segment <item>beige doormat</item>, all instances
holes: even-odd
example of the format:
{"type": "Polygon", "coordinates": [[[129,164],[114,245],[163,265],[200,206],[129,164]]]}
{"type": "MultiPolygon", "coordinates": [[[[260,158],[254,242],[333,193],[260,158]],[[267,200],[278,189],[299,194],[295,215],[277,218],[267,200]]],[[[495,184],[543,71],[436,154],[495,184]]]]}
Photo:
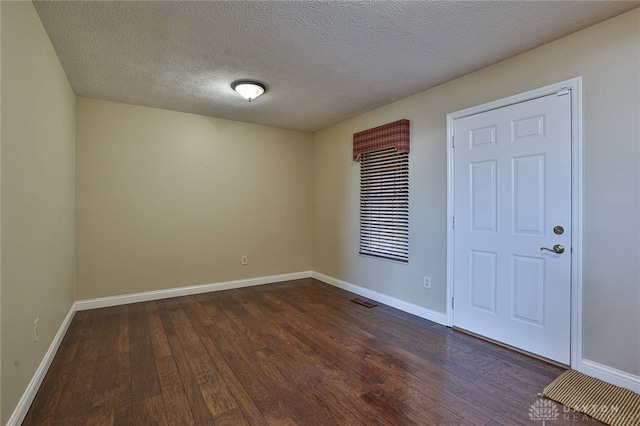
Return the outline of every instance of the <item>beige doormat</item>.
{"type": "MultiPolygon", "coordinates": [[[[640,426],[640,394],[633,392],[585,375],[573,370],[568,370],[556,379],[543,390],[542,395],[560,403],[569,408],[588,415],[596,419],[613,426],[640,426]]],[[[567,408],[564,408],[564,412],[571,411],[567,408]]]]}

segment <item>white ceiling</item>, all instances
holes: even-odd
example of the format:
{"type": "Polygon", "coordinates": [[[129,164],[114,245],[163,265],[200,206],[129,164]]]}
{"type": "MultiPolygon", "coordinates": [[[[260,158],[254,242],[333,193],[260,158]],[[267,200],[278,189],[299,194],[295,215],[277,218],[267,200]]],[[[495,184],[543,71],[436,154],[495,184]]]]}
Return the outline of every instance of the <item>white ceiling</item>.
{"type": "Polygon", "coordinates": [[[640,2],[602,1],[486,1],[409,2],[257,1],[164,2],[146,1],[35,1],[35,5],[71,83],[77,95],[306,131],[314,131],[453,79],[566,35],[639,6],[640,2]],[[267,94],[249,103],[231,90],[230,83],[241,78],[259,79],[270,87],[267,94]]]}

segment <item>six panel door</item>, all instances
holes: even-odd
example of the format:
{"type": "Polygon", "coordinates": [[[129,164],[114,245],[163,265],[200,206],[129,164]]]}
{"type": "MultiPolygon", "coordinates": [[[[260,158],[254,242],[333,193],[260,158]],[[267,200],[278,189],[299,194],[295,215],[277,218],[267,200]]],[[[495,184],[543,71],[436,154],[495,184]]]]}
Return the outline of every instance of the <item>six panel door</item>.
{"type": "Polygon", "coordinates": [[[571,273],[571,96],[567,91],[454,120],[454,201],[455,205],[454,254],[454,326],[567,365],[570,363],[571,273]],[[554,227],[562,227],[563,233],[554,233],[554,227]]]}

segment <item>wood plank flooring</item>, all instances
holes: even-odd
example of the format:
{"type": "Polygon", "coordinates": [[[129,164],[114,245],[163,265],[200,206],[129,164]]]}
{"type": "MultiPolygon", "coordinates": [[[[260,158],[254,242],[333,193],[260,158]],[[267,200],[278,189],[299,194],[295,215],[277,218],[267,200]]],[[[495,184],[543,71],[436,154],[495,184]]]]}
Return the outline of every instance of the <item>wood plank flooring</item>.
{"type": "MultiPolygon", "coordinates": [[[[562,373],[563,369],[382,305],[369,309],[348,301],[355,295],[311,279],[274,284],[121,306],[77,313],[23,424],[28,425],[269,425],[535,425],[528,415],[537,393],[562,373]]],[[[581,415],[566,417],[561,406],[559,419],[545,424],[599,424],[581,415]]]]}

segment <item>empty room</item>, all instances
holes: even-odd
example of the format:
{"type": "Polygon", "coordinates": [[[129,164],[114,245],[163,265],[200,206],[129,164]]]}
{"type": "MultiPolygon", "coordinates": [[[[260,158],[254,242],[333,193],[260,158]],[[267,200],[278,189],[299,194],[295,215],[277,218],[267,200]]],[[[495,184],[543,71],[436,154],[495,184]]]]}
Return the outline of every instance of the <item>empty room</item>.
{"type": "Polygon", "coordinates": [[[640,1],[9,1],[0,3],[0,425],[374,425],[557,425],[586,424],[640,425],[640,1]]]}

